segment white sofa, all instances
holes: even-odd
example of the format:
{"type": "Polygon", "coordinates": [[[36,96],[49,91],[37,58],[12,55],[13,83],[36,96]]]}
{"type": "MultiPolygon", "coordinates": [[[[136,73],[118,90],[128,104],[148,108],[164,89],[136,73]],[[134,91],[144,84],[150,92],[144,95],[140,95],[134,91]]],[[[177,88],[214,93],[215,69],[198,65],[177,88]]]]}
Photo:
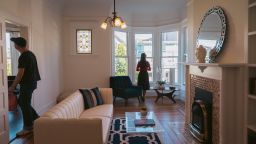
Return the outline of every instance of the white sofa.
{"type": "Polygon", "coordinates": [[[61,102],[52,108],[35,121],[34,126],[34,143],[37,144],[102,144],[107,143],[108,138],[108,134],[113,114],[112,93],[112,88],[99,88],[100,92],[103,98],[104,104],[88,109],[84,110],[84,103],[83,98],[79,90],[73,93],[61,102]]]}

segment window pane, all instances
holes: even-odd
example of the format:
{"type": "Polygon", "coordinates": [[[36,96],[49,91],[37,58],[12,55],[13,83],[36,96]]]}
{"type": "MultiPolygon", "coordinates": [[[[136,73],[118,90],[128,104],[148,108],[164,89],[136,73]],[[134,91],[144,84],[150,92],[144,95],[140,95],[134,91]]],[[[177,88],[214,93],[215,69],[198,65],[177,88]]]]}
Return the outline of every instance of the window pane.
{"type": "Polygon", "coordinates": [[[115,56],[121,56],[119,57],[127,56],[127,36],[126,32],[122,32],[116,31],[114,33],[115,49],[115,56]]]}
{"type": "Polygon", "coordinates": [[[115,60],[115,76],[124,76],[126,75],[127,77],[128,73],[128,59],[126,58],[120,58],[116,57],[115,60]]]}
{"type": "Polygon", "coordinates": [[[10,38],[10,33],[7,32],[6,35],[6,46],[7,60],[7,76],[12,76],[13,75],[12,72],[12,66],[11,53],[11,49],[10,45],[11,47],[10,38]]]}
{"type": "MultiPolygon", "coordinates": [[[[162,73],[161,78],[162,80],[168,82],[166,83],[170,83],[170,78],[171,74],[170,73],[170,69],[162,69],[162,73]]],[[[178,71],[176,67],[175,69],[175,83],[179,82],[178,81],[178,71]]]]}
{"type": "MultiPolygon", "coordinates": [[[[168,83],[170,83],[171,76],[170,71],[171,71],[170,68],[174,68],[175,70],[175,83],[179,82],[178,81],[178,69],[177,65],[178,59],[178,32],[176,31],[174,32],[165,32],[161,34],[161,57],[162,55],[161,62],[161,80],[163,80],[167,82],[168,83]]],[[[173,81],[172,79],[171,81],[173,81]]]]}
{"type": "Polygon", "coordinates": [[[162,57],[171,56],[178,56],[178,32],[166,32],[162,33],[162,57]]]}
{"type": "Polygon", "coordinates": [[[162,58],[162,63],[161,61],[162,65],[162,68],[176,68],[177,66],[178,58],[176,57],[172,58],[162,58]]]}
{"type": "Polygon", "coordinates": [[[91,30],[77,30],[77,53],[81,54],[92,53],[91,42],[92,44],[91,30]]]}
{"type": "Polygon", "coordinates": [[[152,43],[152,36],[153,38],[152,34],[135,34],[135,47],[136,57],[140,57],[142,52],[146,53],[147,57],[151,57],[153,56],[152,43]]]}
{"type": "MultiPolygon", "coordinates": [[[[149,81],[152,82],[153,82],[153,58],[147,58],[147,61],[150,63],[151,71],[148,71],[149,77],[149,81]]],[[[140,72],[136,71],[135,74],[135,81],[137,82],[138,77],[138,73],[140,72]]],[[[136,58],[136,67],[137,65],[137,64],[140,59],[141,58],[136,58]]]]}

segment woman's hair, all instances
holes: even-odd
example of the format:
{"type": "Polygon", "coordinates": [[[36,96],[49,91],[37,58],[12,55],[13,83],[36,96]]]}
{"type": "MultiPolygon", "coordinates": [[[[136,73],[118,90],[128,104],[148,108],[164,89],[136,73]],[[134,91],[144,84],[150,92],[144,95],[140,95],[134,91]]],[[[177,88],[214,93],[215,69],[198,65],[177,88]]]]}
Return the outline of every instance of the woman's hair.
{"type": "Polygon", "coordinates": [[[140,61],[146,61],[146,55],[147,54],[143,53],[142,52],[140,61]]]}

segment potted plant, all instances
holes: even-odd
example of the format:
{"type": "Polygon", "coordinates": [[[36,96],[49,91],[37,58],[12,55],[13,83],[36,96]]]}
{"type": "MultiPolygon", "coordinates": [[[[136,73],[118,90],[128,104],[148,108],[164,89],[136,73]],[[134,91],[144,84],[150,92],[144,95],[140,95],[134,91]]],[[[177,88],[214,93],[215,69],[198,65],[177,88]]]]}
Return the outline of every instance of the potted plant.
{"type": "Polygon", "coordinates": [[[157,81],[158,87],[158,89],[164,89],[164,84],[167,82],[165,81],[157,81]]]}

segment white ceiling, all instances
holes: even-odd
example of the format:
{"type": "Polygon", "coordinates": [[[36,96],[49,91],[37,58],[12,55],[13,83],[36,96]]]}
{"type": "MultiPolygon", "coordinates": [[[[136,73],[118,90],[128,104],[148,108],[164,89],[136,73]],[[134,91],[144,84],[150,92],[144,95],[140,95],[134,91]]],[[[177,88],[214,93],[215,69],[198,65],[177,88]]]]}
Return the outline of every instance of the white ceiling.
{"type": "MultiPolygon", "coordinates": [[[[137,26],[157,26],[169,24],[179,22],[186,17],[186,6],[187,0],[116,0],[116,11],[118,12],[118,16],[121,16],[126,21],[128,25],[137,26]]],[[[104,17],[109,16],[113,9],[113,0],[63,0],[64,4],[64,16],[85,17],[104,17]]]]}

